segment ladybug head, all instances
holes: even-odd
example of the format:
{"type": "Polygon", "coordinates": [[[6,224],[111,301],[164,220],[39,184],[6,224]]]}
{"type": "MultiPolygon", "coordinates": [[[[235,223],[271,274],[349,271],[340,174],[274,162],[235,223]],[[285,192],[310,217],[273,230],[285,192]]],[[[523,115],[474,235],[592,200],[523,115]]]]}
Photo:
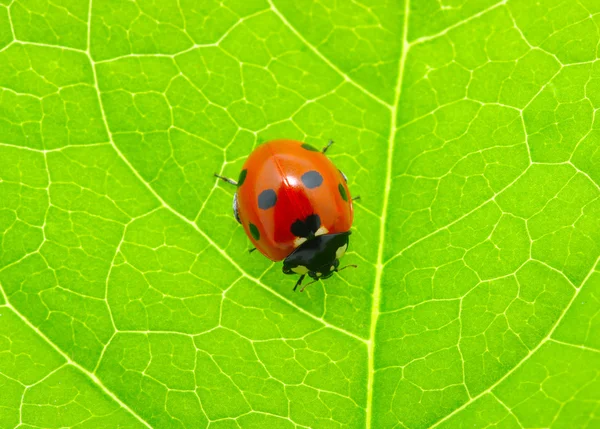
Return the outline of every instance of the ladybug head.
{"type": "Polygon", "coordinates": [[[338,271],[339,264],[339,260],[344,254],[348,247],[350,231],[342,233],[320,235],[306,241],[297,248],[284,260],[283,267],[284,274],[298,274],[303,275],[307,274],[315,280],[328,278],[332,276],[334,272],[338,271]]]}

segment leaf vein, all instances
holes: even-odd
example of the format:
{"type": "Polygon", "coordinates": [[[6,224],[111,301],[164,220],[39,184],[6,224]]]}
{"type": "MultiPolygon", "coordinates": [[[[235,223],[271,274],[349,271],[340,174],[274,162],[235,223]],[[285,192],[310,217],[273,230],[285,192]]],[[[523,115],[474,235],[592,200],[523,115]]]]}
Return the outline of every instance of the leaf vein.
{"type": "Polygon", "coordinates": [[[371,429],[373,410],[373,393],[375,373],[375,340],[377,324],[379,316],[380,297],[382,276],[384,267],[385,231],[390,193],[392,182],[392,174],[394,147],[396,137],[397,125],[397,110],[401,95],[404,71],[409,48],[408,39],[408,31],[410,4],[410,0],[405,0],[404,9],[404,14],[402,54],[398,66],[399,69],[395,91],[394,102],[391,110],[390,121],[390,132],[388,141],[385,184],[383,196],[382,213],[380,218],[379,233],[375,281],[373,291],[370,326],[370,334],[368,346],[368,361],[367,404],[366,425],[367,429],[371,429]]]}
{"type": "Polygon", "coordinates": [[[368,96],[378,103],[391,109],[395,108],[394,107],[368,90],[358,83],[345,73],[337,66],[317,49],[317,48],[302,36],[298,31],[277,8],[274,4],[272,0],[268,0],[272,10],[291,31],[312,51],[322,60],[345,80],[353,85],[366,95],[368,96]]]}
{"type": "MultiPolygon", "coordinates": [[[[487,389],[474,397],[432,425],[429,429],[435,428],[455,415],[470,405],[483,396],[488,393],[493,393],[493,390],[516,371],[536,352],[548,341],[553,341],[552,336],[562,320],[583,289],[582,285],[574,295],[561,314],[557,319],[552,328],[545,338],[541,340],[539,344],[528,353],[522,360],[487,389]]],[[[581,284],[584,285],[595,271],[596,266],[600,261],[600,257],[599,257],[581,284]]]]}

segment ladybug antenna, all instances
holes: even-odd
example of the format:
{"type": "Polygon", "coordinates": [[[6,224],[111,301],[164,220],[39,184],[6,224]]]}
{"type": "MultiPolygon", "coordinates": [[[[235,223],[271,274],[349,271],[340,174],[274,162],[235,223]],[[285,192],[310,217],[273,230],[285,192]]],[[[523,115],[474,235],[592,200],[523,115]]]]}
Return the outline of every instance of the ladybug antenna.
{"type": "Polygon", "coordinates": [[[350,267],[355,268],[356,268],[359,266],[355,264],[350,264],[348,265],[347,265],[341,268],[336,270],[338,272],[350,267]]]}

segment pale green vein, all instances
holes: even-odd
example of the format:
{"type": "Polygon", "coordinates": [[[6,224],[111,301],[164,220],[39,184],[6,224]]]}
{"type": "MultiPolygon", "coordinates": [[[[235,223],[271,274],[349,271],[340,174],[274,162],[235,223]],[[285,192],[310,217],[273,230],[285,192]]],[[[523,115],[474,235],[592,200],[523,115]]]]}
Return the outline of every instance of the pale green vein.
{"type": "Polygon", "coordinates": [[[493,393],[495,392],[491,392],[491,394],[505,409],[510,415],[512,415],[515,420],[520,424],[520,422],[516,415],[513,412],[500,398],[500,397],[495,394],[493,393]]]}
{"type": "Polygon", "coordinates": [[[520,178],[524,176],[531,166],[530,165],[510,183],[503,188],[491,197],[481,203],[476,207],[461,216],[453,221],[425,235],[406,246],[395,255],[386,261],[385,262],[386,265],[403,254],[405,252],[416,245],[458,223],[489,203],[494,202],[497,197],[505,190],[508,189],[517,182],[520,178]]]}
{"type": "MultiPolygon", "coordinates": [[[[582,285],[573,295],[570,301],[555,322],[549,333],[541,340],[537,346],[529,351],[527,355],[525,355],[522,360],[487,389],[474,397],[461,406],[456,409],[434,424],[429,428],[431,429],[435,428],[469,406],[478,399],[487,394],[493,392],[493,390],[514,373],[534,354],[548,341],[553,341],[552,336],[562,320],[583,289],[582,285]]],[[[582,283],[584,285],[595,271],[595,267],[600,261],[600,256],[594,264],[582,283]]]]}
{"type": "Polygon", "coordinates": [[[272,0],[268,0],[272,10],[291,31],[313,52],[323,61],[337,73],[346,81],[350,83],[366,95],[375,101],[389,108],[393,108],[394,107],[374,94],[355,81],[325,56],[298,31],[277,8],[274,4],[272,0]]]}
{"type": "Polygon", "coordinates": [[[558,339],[551,338],[550,341],[569,347],[575,348],[595,353],[600,353],[600,350],[590,347],[582,345],[569,343],[564,341],[556,340],[558,339]]]}
{"type": "Polygon", "coordinates": [[[63,357],[68,364],[78,369],[81,373],[85,375],[95,384],[108,396],[117,403],[125,410],[127,411],[141,423],[148,428],[152,428],[147,422],[125,403],[120,400],[117,396],[108,389],[98,377],[74,361],[53,342],[41,331],[25,317],[11,304],[2,287],[0,287],[0,292],[2,293],[3,297],[6,302],[5,306],[10,309],[31,329],[51,347],[63,357]]]}
{"type": "Polygon", "coordinates": [[[385,232],[388,210],[389,200],[392,183],[392,176],[394,148],[396,136],[397,120],[397,109],[401,98],[403,78],[407,55],[410,47],[407,41],[410,5],[410,0],[405,0],[404,13],[402,54],[399,63],[399,69],[395,91],[394,103],[391,109],[390,132],[388,141],[385,183],[383,197],[382,214],[380,219],[376,271],[371,310],[370,331],[368,346],[368,353],[367,410],[366,421],[367,429],[371,428],[373,412],[373,397],[375,370],[375,342],[380,303],[381,285],[384,267],[385,267],[384,257],[386,230],[385,232]]]}
{"type": "Polygon", "coordinates": [[[440,37],[445,35],[452,30],[476,19],[497,8],[506,4],[507,4],[508,0],[503,0],[467,18],[457,22],[441,31],[437,33],[430,35],[421,37],[413,40],[410,43],[411,46],[423,43],[440,37]]]}
{"type": "MultiPolygon", "coordinates": [[[[153,53],[149,54],[145,53],[132,53],[126,54],[103,60],[96,61],[95,64],[109,63],[129,58],[146,58],[151,57],[164,58],[168,58],[172,59],[176,57],[187,53],[197,49],[215,47],[219,47],[225,38],[231,34],[236,28],[249,19],[261,15],[271,10],[269,9],[264,9],[240,18],[226,31],[220,36],[218,40],[212,43],[199,44],[195,43],[188,48],[178,52],[170,54],[160,53],[153,53]]],[[[88,42],[88,52],[89,50],[89,40],[88,42]]]]}

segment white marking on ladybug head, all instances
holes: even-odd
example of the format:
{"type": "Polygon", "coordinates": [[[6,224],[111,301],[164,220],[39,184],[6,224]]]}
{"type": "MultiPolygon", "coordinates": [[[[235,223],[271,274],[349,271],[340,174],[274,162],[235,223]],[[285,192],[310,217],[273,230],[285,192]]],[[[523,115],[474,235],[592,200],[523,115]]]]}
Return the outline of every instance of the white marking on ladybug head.
{"type": "Polygon", "coordinates": [[[330,268],[330,271],[334,271],[335,270],[335,266],[332,265],[330,268]]]}
{"type": "Polygon", "coordinates": [[[324,235],[328,233],[329,232],[328,229],[323,226],[320,226],[316,232],[315,231],[315,236],[324,235]]]}
{"type": "Polygon", "coordinates": [[[303,237],[296,237],[294,241],[294,247],[298,247],[303,244],[303,243],[307,241],[307,238],[303,237]]]}
{"type": "Polygon", "coordinates": [[[337,259],[341,259],[344,255],[347,249],[347,244],[342,245],[344,246],[339,247],[336,251],[336,257],[337,259]]]}
{"type": "Polygon", "coordinates": [[[316,272],[316,276],[318,277],[322,276],[322,273],[318,272],[316,272]]]}
{"type": "Polygon", "coordinates": [[[300,265],[292,268],[291,269],[292,271],[298,274],[303,275],[307,273],[308,273],[308,268],[300,265]]]}

